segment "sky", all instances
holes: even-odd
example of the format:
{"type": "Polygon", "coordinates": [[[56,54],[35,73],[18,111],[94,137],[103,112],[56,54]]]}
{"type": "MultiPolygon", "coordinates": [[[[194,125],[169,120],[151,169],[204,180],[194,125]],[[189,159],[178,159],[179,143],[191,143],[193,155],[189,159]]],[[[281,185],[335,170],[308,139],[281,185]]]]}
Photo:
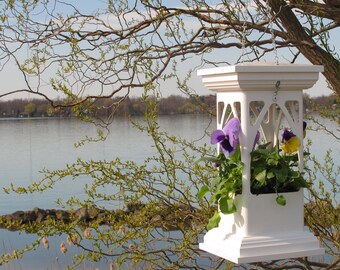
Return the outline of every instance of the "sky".
{"type": "MultiPolygon", "coordinates": [[[[0,94],[16,89],[20,89],[25,87],[25,82],[21,74],[17,70],[13,64],[9,63],[6,67],[6,69],[2,69],[0,73],[0,81],[2,82],[0,86],[0,94]]],[[[328,89],[326,81],[323,75],[320,73],[320,78],[316,84],[310,89],[304,91],[311,96],[329,95],[333,92],[328,89]]],[[[218,50],[211,55],[211,59],[216,59],[218,60],[222,58],[231,63],[237,59],[241,55],[241,50],[233,49],[226,49],[222,50],[218,50]]],[[[213,94],[205,88],[201,82],[201,78],[197,77],[195,71],[190,81],[190,87],[196,91],[200,95],[204,95],[213,94]]],[[[79,7],[81,12],[86,12],[90,10],[94,10],[105,7],[105,1],[96,1],[84,0],[79,7]]],[[[187,70],[200,65],[199,58],[191,57],[179,64],[179,72],[185,74],[187,70]]],[[[167,96],[173,94],[180,94],[174,81],[161,84],[161,90],[164,96],[167,96]]],[[[340,29],[338,28],[331,32],[330,36],[331,44],[332,42],[339,53],[340,43],[340,29]]],[[[302,57],[300,57],[296,63],[301,64],[309,64],[307,60],[302,57]]],[[[33,98],[33,96],[29,94],[21,94],[14,97],[33,98]]],[[[285,63],[284,56],[279,51],[279,63],[285,63]]],[[[165,1],[174,6],[178,5],[180,1],[165,1]]],[[[269,54],[265,61],[272,61],[273,57],[273,54],[269,54]]],[[[73,0],[69,0],[65,2],[77,4],[80,1],[73,0]]],[[[50,88],[48,80],[45,80],[45,89],[50,88]]],[[[53,98],[59,97],[57,95],[50,93],[53,98]]],[[[67,12],[66,8],[63,12],[67,12]]],[[[208,67],[202,67],[207,69],[208,67]]]]}

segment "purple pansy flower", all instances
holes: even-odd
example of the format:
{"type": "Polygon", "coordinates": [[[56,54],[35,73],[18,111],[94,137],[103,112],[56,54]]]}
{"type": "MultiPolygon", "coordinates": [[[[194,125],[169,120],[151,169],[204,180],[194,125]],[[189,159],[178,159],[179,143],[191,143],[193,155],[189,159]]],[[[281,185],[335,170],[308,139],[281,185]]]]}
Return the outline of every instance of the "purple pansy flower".
{"type": "Polygon", "coordinates": [[[303,123],[303,138],[305,138],[306,134],[306,130],[307,124],[304,120],[303,123]]]}
{"type": "Polygon", "coordinates": [[[226,154],[231,155],[234,153],[239,142],[239,135],[241,131],[240,121],[236,118],[231,118],[223,128],[222,130],[216,130],[212,133],[211,138],[211,144],[215,144],[219,143],[221,147],[222,152],[226,154]]]}
{"type": "Polygon", "coordinates": [[[259,141],[260,137],[260,133],[261,132],[257,131],[253,145],[253,149],[251,150],[254,150],[256,145],[259,141]]]}
{"type": "MultiPolygon", "coordinates": [[[[293,137],[297,136],[292,132],[287,129],[284,129],[284,131],[282,135],[282,142],[286,142],[293,137]]],[[[303,123],[303,130],[304,134],[303,134],[304,136],[302,137],[305,137],[305,132],[307,125],[307,124],[304,120],[303,123]]]]}
{"type": "Polygon", "coordinates": [[[297,136],[292,132],[287,129],[284,129],[284,131],[282,135],[282,142],[286,142],[293,137],[297,136]]]}

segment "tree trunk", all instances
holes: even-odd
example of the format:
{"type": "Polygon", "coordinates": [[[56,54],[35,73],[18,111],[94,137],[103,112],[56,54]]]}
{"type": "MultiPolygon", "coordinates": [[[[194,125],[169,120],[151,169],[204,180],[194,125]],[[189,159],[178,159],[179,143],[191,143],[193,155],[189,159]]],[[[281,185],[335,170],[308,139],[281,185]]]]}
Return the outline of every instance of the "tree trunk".
{"type": "Polygon", "coordinates": [[[319,46],[315,42],[305,31],[293,12],[290,7],[288,7],[285,1],[281,0],[268,0],[269,4],[277,18],[279,19],[283,27],[286,29],[288,38],[293,41],[292,43],[312,64],[324,66],[324,70],[323,74],[326,78],[329,84],[331,89],[336,92],[337,95],[340,95],[340,61],[324,50],[319,46]]]}

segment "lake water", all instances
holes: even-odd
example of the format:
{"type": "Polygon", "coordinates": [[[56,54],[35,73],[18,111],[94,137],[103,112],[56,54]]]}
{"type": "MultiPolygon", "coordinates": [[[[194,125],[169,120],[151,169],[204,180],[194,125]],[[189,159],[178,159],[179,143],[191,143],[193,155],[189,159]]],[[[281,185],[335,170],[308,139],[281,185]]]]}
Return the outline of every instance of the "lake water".
{"type": "MultiPolygon", "coordinates": [[[[46,119],[18,119],[0,120],[0,145],[1,150],[0,161],[1,166],[0,175],[0,214],[10,213],[19,210],[29,210],[35,207],[48,208],[55,208],[57,198],[67,198],[75,195],[82,196],[82,186],[74,182],[69,182],[66,189],[64,184],[58,185],[52,190],[39,194],[20,195],[12,194],[6,194],[2,191],[2,187],[8,187],[12,182],[15,186],[28,185],[40,179],[42,175],[38,172],[43,168],[52,169],[63,169],[66,163],[71,164],[79,158],[86,160],[111,160],[117,157],[124,159],[132,159],[137,162],[142,161],[146,157],[151,155],[155,150],[152,146],[152,141],[147,135],[134,128],[126,118],[116,118],[110,127],[110,134],[105,142],[89,143],[79,148],[75,148],[73,144],[88,136],[95,136],[97,128],[93,125],[87,124],[75,119],[46,119]]],[[[215,122],[210,120],[207,116],[195,115],[180,115],[178,116],[164,116],[159,118],[160,126],[165,130],[174,135],[197,141],[201,144],[210,142],[208,136],[204,136],[204,130],[212,131],[215,127],[215,122]]],[[[25,256],[25,267],[20,263],[12,265],[11,269],[63,269],[59,256],[59,245],[54,251],[50,249],[48,254],[42,249],[25,256]],[[45,257],[42,263],[41,256],[45,257]],[[45,264],[48,257],[49,263],[45,264]]],[[[321,132],[308,131],[308,136],[313,140],[312,153],[323,157],[327,149],[332,148],[332,155],[339,165],[340,149],[339,142],[333,137],[321,132]]],[[[15,248],[22,247],[25,242],[35,238],[31,235],[22,236],[17,233],[1,230],[0,235],[2,242],[2,250],[11,250],[15,248]]],[[[330,124],[329,128],[335,131],[338,127],[330,124]]]]}
{"type": "MultiPolygon", "coordinates": [[[[1,151],[0,160],[1,164],[0,179],[0,215],[18,210],[26,210],[42,205],[46,208],[56,207],[55,200],[60,197],[66,198],[82,192],[82,187],[77,183],[69,182],[66,190],[63,185],[57,185],[53,190],[44,192],[43,194],[25,195],[20,196],[12,194],[8,195],[2,192],[2,188],[12,183],[16,186],[21,185],[27,185],[39,180],[42,176],[39,172],[42,168],[53,169],[61,169],[80,158],[84,160],[111,160],[118,157],[124,160],[133,160],[140,163],[147,157],[153,154],[155,150],[152,145],[152,141],[147,135],[134,128],[126,118],[117,118],[110,127],[110,134],[105,141],[93,143],[87,143],[83,146],[77,148],[73,145],[88,136],[96,136],[97,127],[80,121],[76,119],[27,119],[0,121],[0,133],[1,151]]],[[[202,138],[209,122],[208,117],[196,115],[191,116],[169,117],[159,117],[163,129],[177,136],[194,140],[199,140],[201,144],[209,142],[207,137],[202,138]]]]}

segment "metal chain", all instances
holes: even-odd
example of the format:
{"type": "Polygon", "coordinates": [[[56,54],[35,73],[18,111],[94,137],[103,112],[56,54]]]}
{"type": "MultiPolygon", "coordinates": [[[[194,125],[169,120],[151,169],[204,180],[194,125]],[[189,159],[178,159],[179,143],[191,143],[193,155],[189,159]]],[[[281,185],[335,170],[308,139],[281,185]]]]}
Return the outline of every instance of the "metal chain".
{"type": "MultiPolygon", "coordinates": [[[[279,61],[278,57],[276,44],[275,40],[274,25],[274,19],[271,14],[272,14],[271,9],[269,4],[269,0],[266,0],[266,9],[267,15],[266,15],[269,21],[268,25],[271,35],[272,46],[274,53],[274,57],[276,65],[279,65],[279,61]]],[[[278,93],[280,89],[280,81],[277,81],[275,85],[275,90],[273,94],[272,100],[276,103],[277,101],[278,93]]]]}
{"type": "Polygon", "coordinates": [[[275,85],[275,90],[273,94],[273,99],[272,97],[273,102],[276,102],[277,100],[278,90],[279,92],[280,86],[280,81],[277,81],[275,85]]]}
{"type": "Polygon", "coordinates": [[[245,62],[244,61],[244,56],[246,51],[245,47],[246,39],[247,31],[247,27],[246,20],[245,20],[242,27],[242,38],[241,42],[242,48],[241,55],[240,60],[241,58],[241,63],[245,62]]]}
{"type": "Polygon", "coordinates": [[[247,18],[248,20],[247,8],[249,4],[249,0],[246,0],[244,5],[245,7],[243,13],[242,10],[244,9],[240,8],[239,10],[241,11],[242,15],[244,21],[242,27],[242,34],[241,45],[242,47],[241,51],[240,62],[243,63],[244,61],[244,57],[246,53],[246,46],[245,48],[246,41],[246,37],[248,32],[247,29],[247,18]]]}
{"type": "Polygon", "coordinates": [[[270,31],[271,33],[272,45],[274,52],[274,56],[276,65],[280,64],[279,63],[279,61],[278,57],[276,44],[275,40],[275,36],[273,27],[273,23],[272,21],[270,31]]]}
{"type": "Polygon", "coordinates": [[[269,21],[268,25],[270,33],[271,33],[271,37],[272,45],[274,53],[274,57],[276,65],[279,65],[279,61],[277,52],[277,48],[275,40],[275,35],[273,25],[274,27],[274,20],[272,16],[271,15],[271,9],[269,4],[269,0],[267,0],[266,3],[266,7],[267,15],[266,13],[267,18],[269,21]]]}

